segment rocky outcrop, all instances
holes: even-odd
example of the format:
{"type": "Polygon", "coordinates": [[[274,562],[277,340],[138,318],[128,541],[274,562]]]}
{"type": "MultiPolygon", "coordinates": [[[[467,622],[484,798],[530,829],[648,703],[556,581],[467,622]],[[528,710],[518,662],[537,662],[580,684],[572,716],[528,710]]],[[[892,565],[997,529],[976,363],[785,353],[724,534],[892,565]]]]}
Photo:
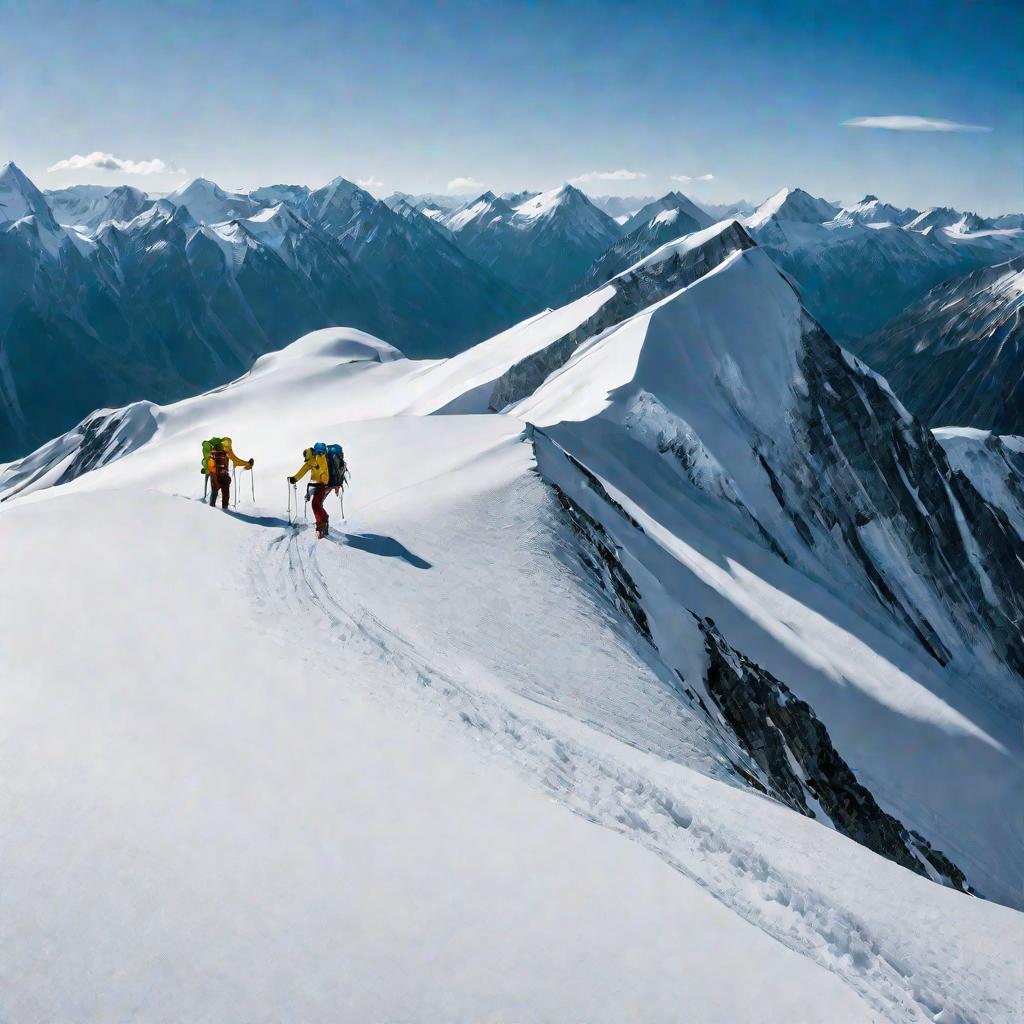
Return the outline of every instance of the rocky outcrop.
{"type": "Polygon", "coordinates": [[[622,564],[618,547],[601,524],[586,512],[557,485],[550,484],[577,539],[577,554],[583,566],[610,600],[649,644],[655,646],[648,621],[637,585],[622,564]]]}
{"type": "MultiPolygon", "coordinates": [[[[1024,649],[1018,624],[1024,620],[1024,546],[1003,512],[985,500],[962,473],[954,473],[934,436],[900,407],[885,383],[838,348],[821,328],[807,319],[801,366],[807,386],[796,436],[799,465],[775,468],[778,487],[790,504],[808,509],[819,527],[843,543],[856,560],[880,601],[909,624],[927,651],[943,665],[950,660],[952,643],[971,646],[980,634],[989,636],[998,655],[1020,675],[1024,675],[1024,649]],[[935,595],[946,622],[937,622],[914,594],[922,579],[935,595]]],[[[765,459],[773,461],[766,444],[765,459]]]]}
{"type": "Polygon", "coordinates": [[[918,834],[910,831],[881,808],[870,791],[858,782],[852,770],[833,745],[826,728],[807,703],[797,698],[781,681],[727,644],[711,619],[694,616],[704,639],[708,662],[704,686],[732,732],[760,770],[764,782],[775,797],[807,816],[818,817],[820,812],[842,833],[877,853],[921,875],[933,877],[963,892],[973,893],[962,870],[918,834]]]}

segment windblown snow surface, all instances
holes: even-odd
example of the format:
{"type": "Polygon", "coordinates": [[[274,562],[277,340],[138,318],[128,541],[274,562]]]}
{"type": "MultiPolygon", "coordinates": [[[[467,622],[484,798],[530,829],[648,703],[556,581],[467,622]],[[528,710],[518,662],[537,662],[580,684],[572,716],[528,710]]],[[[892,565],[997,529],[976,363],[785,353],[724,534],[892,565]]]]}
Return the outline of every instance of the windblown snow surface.
{"type": "MultiPolygon", "coordinates": [[[[21,462],[0,468],[0,648],[4,681],[0,1019],[14,1021],[800,1021],[998,1022],[1022,1019],[1020,752],[1013,673],[997,629],[978,622],[976,656],[926,586],[908,595],[896,527],[880,523],[861,542],[887,548],[894,604],[885,605],[842,556],[842,541],[812,520],[813,552],[771,493],[792,483],[755,476],[760,458],[743,449],[753,427],[784,451],[806,382],[798,358],[807,323],[792,289],[758,250],[730,251],[712,273],[617,320],[609,311],[693,254],[685,246],[561,310],[549,311],[449,361],[414,361],[359,331],[323,330],[261,360],[234,384],[172,406],[105,410],[21,462]],[[732,674],[773,692],[783,718],[813,707],[836,747],[884,820],[916,830],[990,900],[965,894],[910,843],[911,870],[849,838],[813,796],[797,739],[784,749],[794,777],[789,801],[715,699],[712,683],[732,674]],[[332,536],[317,543],[300,509],[289,523],[286,478],[317,439],[342,441],[353,473],[344,509],[331,497],[332,536]],[[229,433],[239,456],[255,456],[255,500],[242,472],[237,509],[226,514],[201,505],[200,440],[229,433]],[[604,326],[559,362],[539,389],[498,414],[486,412],[502,374],[598,318],[604,326]]],[[[835,374],[861,387],[865,423],[905,413],[870,373],[836,354],[835,374]]],[[[988,549],[964,526],[977,565],[988,549]]]]}

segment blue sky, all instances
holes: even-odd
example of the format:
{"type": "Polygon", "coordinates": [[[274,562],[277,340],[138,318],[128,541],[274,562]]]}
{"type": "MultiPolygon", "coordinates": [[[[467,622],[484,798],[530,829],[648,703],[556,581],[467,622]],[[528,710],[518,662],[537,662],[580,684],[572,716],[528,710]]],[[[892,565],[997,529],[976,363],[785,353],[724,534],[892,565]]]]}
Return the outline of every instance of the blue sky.
{"type": "Polygon", "coordinates": [[[90,180],[165,190],[199,174],[233,187],[284,181],[320,185],[338,174],[372,184],[373,191],[443,191],[457,178],[495,189],[543,188],[576,178],[591,193],[660,194],[677,186],[700,200],[761,199],[784,185],[799,185],[828,199],[856,200],[869,191],[900,205],[948,204],[990,213],[1024,209],[1024,86],[1019,65],[1024,46],[1024,5],[996,0],[960,2],[715,3],[436,3],[293,2],[288,3],[0,2],[0,160],[13,159],[43,188],[90,180]],[[915,131],[843,125],[848,120],[897,115],[941,120],[990,130],[915,131]],[[618,172],[645,177],[585,177],[618,172]]]}

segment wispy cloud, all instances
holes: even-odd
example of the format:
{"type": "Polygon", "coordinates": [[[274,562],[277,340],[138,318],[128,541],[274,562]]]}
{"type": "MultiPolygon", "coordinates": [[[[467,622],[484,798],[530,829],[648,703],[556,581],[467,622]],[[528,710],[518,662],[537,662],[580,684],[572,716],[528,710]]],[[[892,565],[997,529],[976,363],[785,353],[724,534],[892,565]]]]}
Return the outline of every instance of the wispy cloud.
{"type": "Polygon", "coordinates": [[[671,180],[683,184],[699,182],[706,182],[715,180],[714,174],[710,173],[696,176],[686,175],[672,175],[671,180]]]}
{"type": "Polygon", "coordinates": [[[77,154],[57,162],[47,168],[49,173],[70,170],[95,169],[132,174],[145,175],[165,173],[183,173],[159,158],[138,161],[116,157],[112,154],[99,151],[95,151],[85,155],[77,154]]]}
{"type": "Polygon", "coordinates": [[[991,127],[954,122],[949,120],[908,115],[888,115],[852,118],[841,123],[844,127],[871,128],[898,131],[933,132],[990,132],[991,127]]]}
{"type": "Polygon", "coordinates": [[[357,179],[356,183],[362,188],[369,191],[379,190],[383,188],[385,183],[375,178],[375,176],[371,174],[367,179],[357,179]]]}
{"type": "Polygon", "coordinates": [[[480,189],[484,187],[482,183],[471,176],[462,176],[454,178],[447,183],[447,191],[458,192],[462,192],[476,189],[480,189]]]}
{"type": "Polygon", "coordinates": [[[570,182],[574,184],[598,181],[633,181],[647,178],[647,173],[629,170],[625,168],[611,171],[592,171],[570,179],[570,182]]]}

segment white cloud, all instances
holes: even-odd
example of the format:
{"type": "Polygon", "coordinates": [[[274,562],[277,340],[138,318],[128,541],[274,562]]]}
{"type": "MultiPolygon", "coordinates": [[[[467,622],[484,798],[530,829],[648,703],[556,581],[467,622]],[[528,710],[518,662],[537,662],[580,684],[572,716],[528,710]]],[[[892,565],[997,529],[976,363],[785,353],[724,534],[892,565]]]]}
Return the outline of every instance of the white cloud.
{"type": "Polygon", "coordinates": [[[383,188],[385,183],[377,179],[371,174],[367,179],[357,179],[356,184],[362,188],[369,191],[378,190],[383,188]]]}
{"type": "Polygon", "coordinates": [[[570,179],[572,184],[598,181],[633,181],[647,178],[647,173],[632,171],[623,168],[618,170],[610,171],[592,171],[570,179]]]}
{"type": "Polygon", "coordinates": [[[136,161],[117,157],[112,154],[99,151],[95,151],[86,155],[75,154],[69,158],[60,160],[47,168],[48,172],[56,172],[69,170],[96,169],[143,175],[166,173],[181,173],[163,160],[156,158],[148,160],[136,161]]]}
{"type": "Polygon", "coordinates": [[[484,188],[483,184],[471,176],[461,176],[452,179],[447,183],[447,191],[460,192],[469,191],[484,188]]]}
{"type": "Polygon", "coordinates": [[[699,176],[681,175],[675,175],[671,176],[671,180],[681,183],[685,183],[705,182],[715,180],[715,176],[711,173],[707,173],[699,176]]]}
{"type": "Polygon", "coordinates": [[[842,122],[843,127],[873,128],[897,131],[937,132],[987,132],[992,130],[990,127],[960,123],[948,120],[907,115],[887,115],[855,118],[842,122]]]}

